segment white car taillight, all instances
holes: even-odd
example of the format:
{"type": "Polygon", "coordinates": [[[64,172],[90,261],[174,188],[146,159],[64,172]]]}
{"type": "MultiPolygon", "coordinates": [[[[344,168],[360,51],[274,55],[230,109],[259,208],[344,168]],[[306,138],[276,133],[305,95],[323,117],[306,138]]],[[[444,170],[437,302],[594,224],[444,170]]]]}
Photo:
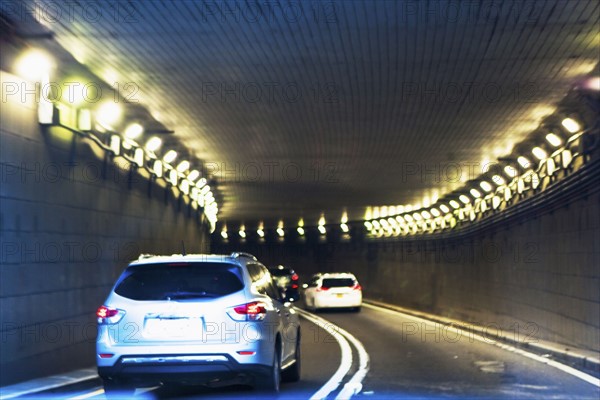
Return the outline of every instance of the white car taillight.
{"type": "Polygon", "coordinates": [[[235,321],[259,321],[264,319],[267,311],[267,307],[265,303],[258,301],[251,302],[236,306],[231,308],[227,310],[227,314],[235,321]]]}
{"type": "Polygon", "coordinates": [[[98,324],[115,324],[119,322],[123,317],[125,315],[125,311],[119,309],[111,308],[104,305],[99,307],[96,313],[97,319],[98,324]]]}

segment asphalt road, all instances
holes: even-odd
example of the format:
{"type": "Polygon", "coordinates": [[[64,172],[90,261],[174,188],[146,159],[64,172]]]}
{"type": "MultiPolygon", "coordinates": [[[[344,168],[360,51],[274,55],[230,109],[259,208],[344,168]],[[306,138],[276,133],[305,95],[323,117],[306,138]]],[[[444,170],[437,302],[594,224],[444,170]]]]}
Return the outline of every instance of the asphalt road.
{"type": "MultiPolygon", "coordinates": [[[[330,379],[340,367],[343,358],[348,361],[348,345],[343,356],[339,342],[327,330],[336,332],[341,328],[363,344],[369,359],[368,372],[360,384],[353,386],[357,392],[352,399],[537,399],[600,399],[600,388],[558,369],[522,355],[493,345],[492,340],[482,341],[475,339],[473,335],[454,331],[444,326],[390,311],[364,306],[360,313],[337,310],[320,312],[316,315],[334,324],[318,327],[312,322],[302,319],[302,378],[300,382],[283,384],[277,399],[308,399],[329,383],[328,399],[333,399],[342,393],[344,398],[348,392],[340,392],[360,369],[361,355],[353,344],[351,354],[352,362],[339,385],[331,384],[330,379]]],[[[170,398],[191,399],[195,398],[230,399],[257,398],[257,393],[246,387],[236,387],[217,389],[193,388],[156,388],[145,392],[137,391],[136,398],[170,398]]],[[[95,380],[29,397],[42,398],[103,398],[100,380],[95,380]]]]}

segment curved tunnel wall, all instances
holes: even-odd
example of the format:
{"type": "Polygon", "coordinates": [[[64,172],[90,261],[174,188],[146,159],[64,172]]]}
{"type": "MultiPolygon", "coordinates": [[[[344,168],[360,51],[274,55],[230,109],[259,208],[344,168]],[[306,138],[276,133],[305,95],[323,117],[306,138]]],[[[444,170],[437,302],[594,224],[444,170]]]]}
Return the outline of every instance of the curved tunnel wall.
{"type": "MultiPolygon", "coordinates": [[[[136,174],[129,175],[128,169],[115,166],[120,160],[104,160],[94,144],[76,137],[70,132],[54,128],[44,132],[37,123],[37,109],[33,95],[8,96],[2,92],[2,112],[0,130],[0,230],[1,234],[0,301],[0,332],[1,336],[0,385],[80,367],[94,366],[95,326],[95,311],[105,298],[115,279],[127,263],[142,253],[180,253],[183,239],[188,252],[208,252],[208,229],[199,211],[193,209],[180,197],[169,189],[136,174]]],[[[2,89],[5,82],[21,82],[18,78],[2,72],[2,89]]]]}
{"type": "Polygon", "coordinates": [[[599,162],[595,160],[587,189],[583,190],[578,186],[569,193],[562,189],[558,192],[562,197],[551,206],[542,200],[534,212],[530,211],[475,231],[425,239],[411,238],[368,241],[357,237],[348,242],[303,244],[271,243],[267,245],[232,243],[213,245],[214,252],[228,252],[238,248],[253,253],[266,265],[286,264],[296,269],[304,282],[314,272],[353,271],[362,283],[365,297],[417,310],[429,312],[487,327],[494,333],[499,329],[507,336],[528,341],[546,340],[572,347],[600,351],[600,213],[600,188],[598,176],[599,162]]]}

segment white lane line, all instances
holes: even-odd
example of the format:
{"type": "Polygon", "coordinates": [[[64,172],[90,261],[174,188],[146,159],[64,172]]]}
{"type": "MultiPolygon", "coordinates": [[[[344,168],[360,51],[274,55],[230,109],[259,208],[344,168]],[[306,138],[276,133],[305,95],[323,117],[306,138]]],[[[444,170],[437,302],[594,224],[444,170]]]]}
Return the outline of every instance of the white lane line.
{"type": "Polygon", "coordinates": [[[104,390],[103,389],[99,389],[88,393],[69,398],[68,400],[82,400],[86,399],[103,394],[104,392],[104,390]]]}
{"type": "MultiPolygon", "coordinates": [[[[21,390],[13,392],[9,392],[8,394],[0,394],[0,400],[4,400],[34,394],[40,392],[58,388],[64,386],[66,386],[93,379],[97,377],[97,373],[93,373],[75,378],[64,376],[65,381],[33,387],[29,389],[21,390]]],[[[61,374],[53,378],[59,379],[64,377],[61,374]]],[[[1,390],[8,390],[7,386],[0,389],[1,390]]]]}
{"type": "MultiPolygon", "coordinates": [[[[359,365],[357,370],[348,382],[344,386],[336,398],[342,400],[346,400],[359,393],[362,389],[362,383],[369,369],[369,356],[361,342],[348,332],[340,327],[323,318],[307,312],[303,310],[299,310],[302,316],[324,329],[327,327],[333,328],[334,333],[330,332],[343,348],[340,340],[348,339],[354,346],[357,350],[359,357],[359,365]],[[343,336],[334,334],[335,332],[343,336]]],[[[323,398],[338,388],[350,367],[348,367],[341,376],[334,375],[327,384],[316,393],[311,399],[323,398]],[[328,392],[323,396],[321,392],[326,387],[328,392]],[[331,386],[327,386],[331,382],[331,386]]],[[[351,367],[352,359],[351,347],[347,345],[350,351],[349,356],[351,367]]],[[[338,371],[342,368],[340,364],[338,371]]],[[[345,356],[342,352],[342,358],[345,356]]]]}
{"type": "Polygon", "coordinates": [[[366,376],[369,370],[369,363],[370,361],[369,356],[361,342],[348,332],[340,328],[340,333],[350,340],[357,350],[359,357],[359,365],[358,369],[349,381],[345,384],[343,388],[336,398],[336,400],[346,400],[359,393],[362,389],[362,382],[366,376]]]}
{"type": "MultiPolygon", "coordinates": [[[[490,339],[469,331],[467,331],[448,325],[444,325],[444,329],[460,335],[468,335],[466,336],[487,344],[491,344],[503,349],[520,355],[561,370],[561,371],[576,377],[595,386],[600,387],[600,379],[554,360],[549,359],[527,351],[496,341],[491,342],[490,339]]],[[[401,315],[406,318],[431,324],[437,324],[439,323],[423,318],[414,316],[397,311],[369,304],[363,304],[363,307],[365,307],[395,315],[401,315]]]]}
{"type": "Polygon", "coordinates": [[[336,340],[340,346],[341,354],[341,359],[339,367],[327,382],[315,393],[310,398],[310,400],[316,400],[325,399],[328,395],[339,387],[342,381],[352,366],[352,350],[350,345],[348,342],[342,335],[338,333],[337,326],[323,319],[305,311],[298,309],[298,313],[304,318],[330,333],[336,340]]]}

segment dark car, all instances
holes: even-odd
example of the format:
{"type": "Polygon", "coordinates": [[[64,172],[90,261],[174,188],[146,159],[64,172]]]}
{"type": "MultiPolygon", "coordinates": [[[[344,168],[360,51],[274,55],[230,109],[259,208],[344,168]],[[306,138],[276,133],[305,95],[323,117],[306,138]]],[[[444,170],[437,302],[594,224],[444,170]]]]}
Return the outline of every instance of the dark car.
{"type": "Polygon", "coordinates": [[[269,269],[274,282],[277,286],[282,292],[286,300],[291,301],[295,301],[299,299],[299,277],[292,268],[287,267],[280,265],[269,269]]]}

